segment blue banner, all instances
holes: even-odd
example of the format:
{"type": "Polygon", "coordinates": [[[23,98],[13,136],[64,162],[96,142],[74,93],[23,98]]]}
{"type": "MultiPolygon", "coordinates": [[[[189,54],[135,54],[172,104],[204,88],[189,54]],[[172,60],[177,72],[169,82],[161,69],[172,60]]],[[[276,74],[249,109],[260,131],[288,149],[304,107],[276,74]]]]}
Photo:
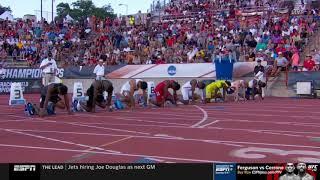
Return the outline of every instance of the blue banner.
{"type": "Polygon", "coordinates": [[[232,80],[233,76],[233,65],[235,61],[233,60],[229,60],[229,58],[223,58],[221,59],[217,59],[214,61],[216,70],[216,76],[217,80],[232,80]]]}

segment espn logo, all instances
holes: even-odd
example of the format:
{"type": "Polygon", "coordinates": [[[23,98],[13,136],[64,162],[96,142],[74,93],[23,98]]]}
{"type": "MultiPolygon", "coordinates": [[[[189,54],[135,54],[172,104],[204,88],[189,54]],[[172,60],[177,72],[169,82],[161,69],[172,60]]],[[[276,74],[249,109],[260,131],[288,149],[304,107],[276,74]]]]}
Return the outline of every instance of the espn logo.
{"type": "Polygon", "coordinates": [[[234,165],[232,164],[229,164],[225,165],[216,165],[216,166],[215,170],[216,174],[229,174],[233,172],[234,172],[234,165]]]}
{"type": "Polygon", "coordinates": [[[25,172],[29,171],[32,172],[36,171],[36,165],[14,165],[14,171],[17,172],[25,172]]]}

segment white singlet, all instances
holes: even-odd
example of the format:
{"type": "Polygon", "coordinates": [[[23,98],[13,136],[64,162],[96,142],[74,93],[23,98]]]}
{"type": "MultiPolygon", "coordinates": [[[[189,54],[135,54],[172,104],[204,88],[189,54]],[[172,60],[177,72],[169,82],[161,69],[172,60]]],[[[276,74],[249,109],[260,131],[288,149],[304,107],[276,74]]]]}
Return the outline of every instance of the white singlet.
{"type": "Polygon", "coordinates": [[[181,91],[183,99],[184,100],[190,100],[188,99],[192,98],[192,92],[191,88],[192,90],[191,82],[189,81],[187,82],[182,86],[181,91]]]}
{"type": "MultiPolygon", "coordinates": [[[[131,87],[130,82],[131,81],[127,81],[121,88],[120,93],[122,94],[126,92],[130,92],[131,87]]],[[[140,79],[135,79],[136,84],[138,84],[139,81],[143,81],[140,79]]]]}

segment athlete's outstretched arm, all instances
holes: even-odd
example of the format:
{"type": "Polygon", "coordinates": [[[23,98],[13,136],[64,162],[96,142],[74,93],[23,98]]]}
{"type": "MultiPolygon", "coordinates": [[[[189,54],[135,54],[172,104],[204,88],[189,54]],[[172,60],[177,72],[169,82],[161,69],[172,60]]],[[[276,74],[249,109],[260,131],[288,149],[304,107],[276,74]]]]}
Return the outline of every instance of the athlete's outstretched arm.
{"type": "Polygon", "coordinates": [[[197,84],[197,82],[195,81],[191,81],[191,86],[192,98],[192,102],[195,102],[196,100],[195,91],[197,84]]]}
{"type": "Polygon", "coordinates": [[[169,84],[167,81],[166,83],[163,90],[163,95],[164,99],[163,97],[161,104],[163,108],[166,100],[166,96],[167,98],[169,91],[168,93],[169,84]]]}
{"type": "Polygon", "coordinates": [[[98,93],[97,86],[96,82],[95,84],[94,82],[94,91],[93,95],[92,108],[91,112],[94,113],[95,113],[96,105],[96,101],[98,93]]]}
{"type": "Polygon", "coordinates": [[[129,93],[130,99],[130,104],[131,108],[134,108],[135,106],[135,100],[134,96],[135,88],[135,82],[136,81],[132,80],[130,82],[130,95],[129,93]]]}
{"type": "Polygon", "coordinates": [[[147,90],[143,90],[143,93],[144,103],[148,104],[147,103],[148,99],[148,95],[147,90]]]}
{"type": "Polygon", "coordinates": [[[111,106],[112,97],[112,93],[113,93],[111,90],[109,93],[108,91],[107,105],[107,106],[111,106]]]}
{"type": "Polygon", "coordinates": [[[66,109],[69,114],[72,114],[72,111],[70,109],[69,99],[68,94],[65,94],[64,97],[65,105],[66,109]]]}

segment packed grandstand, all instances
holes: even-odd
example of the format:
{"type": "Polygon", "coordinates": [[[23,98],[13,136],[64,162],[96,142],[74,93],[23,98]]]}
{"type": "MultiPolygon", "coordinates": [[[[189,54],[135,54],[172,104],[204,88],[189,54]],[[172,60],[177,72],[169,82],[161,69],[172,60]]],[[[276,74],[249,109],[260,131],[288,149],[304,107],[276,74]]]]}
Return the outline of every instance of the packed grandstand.
{"type": "MultiPolygon", "coordinates": [[[[38,19],[31,15],[16,19],[0,6],[0,138],[0,162],[12,163],[62,162],[55,165],[10,164],[9,168],[0,168],[10,170],[10,177],[19,176],[36,172],[38,177],[57,177],[71,173],[68,177],[93,178],[99,170],[103,177],[122,176],[138,177],[137,170],[146,179],[186,179],[213,180],[244,179],[311,179],[320,178],[319,128],[320,62],[320,2],[308,0],[155,0],[147,14],[140,11],[135,14],[118,16],[110,13],[110,6],[96,7],[91,0],[71,0],[57,5],[58,14],[54,20],[38,19]],[[196,168],[173,171],[169,164],[186,163],[206,163],[208,173],[194,172],[196,168]],[[82,165],[77,163],[107,163],[136,163],[132,166],[125,166],[128,172],[116,164],[103,166],[88,164],[82,165]],[[88,3],[87,12],[76,9],[82,3],[88,3]],[[92,7],[98,12],[108,10],[102,17],[93,15],[92,7]],[[159,170],[162,163],[167,163],[169,172],[159,170]],[[245,164],[241,163],[267,163],[263,164],[245,164]]],[[[128,0],[133,4],[143,0],[128,0]]],[[[201,168],[202,164],[193,164],[201,168]]]]}
{"type": "Polygon", "coordinates": [[[317,70],[316,65],[310,67],[303,62],[310,51],[315,64],[319,64],[320,60],[319,52],[309,50],[308,54],[304,50],[310,40],[314,38],[319,26],[318,17],[320,11],[312,6],[311,2],[303,4],[299,1],[287,5],[283,2],[273,1],[254,1],[242,0],[232,1],[222,0],[218,1],[206,0],[189,1],[185,0],[172,0],[168,3],[161,6],[159,2],[155,4],[153,11],[143,18],[138,14],[128,18],[124,17],[100,19],[92,17],[80,22],[63,20],[53,22],[29,20],[16,20],[12,21],[5,19],[0,20],[0,60],[2,64],[7,65],[12,61],[32,67],[38,67],[42,59],[46,57],[48,52],[52,52],[54,58],[60,66],[76,65],[87,66],[94,66],[99,59],[103,59],[107,65],[132,64],[195,63],[210,62],[217,57],[226,56],[237,61],[253,61],[260,59],[271,65],[278,57],[280,52],[293,68],[294,65],[309,70],[317,70]]]}

